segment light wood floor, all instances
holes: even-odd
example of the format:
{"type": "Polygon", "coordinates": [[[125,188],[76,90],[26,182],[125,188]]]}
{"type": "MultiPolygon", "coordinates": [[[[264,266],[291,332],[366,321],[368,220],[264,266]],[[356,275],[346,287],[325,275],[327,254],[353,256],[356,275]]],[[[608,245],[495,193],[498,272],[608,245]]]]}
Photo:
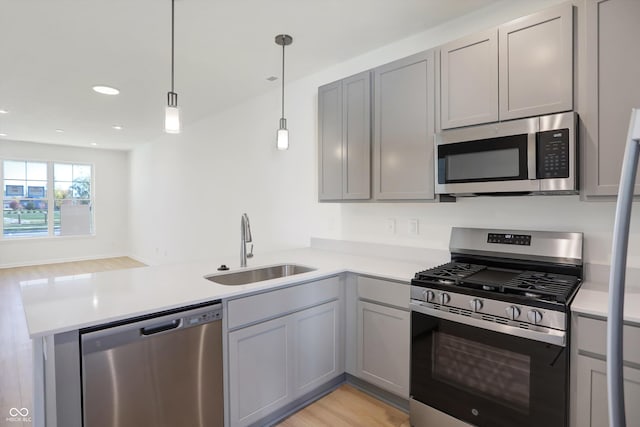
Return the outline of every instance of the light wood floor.
{"type": "Polygon", "coordinates": [[[403,412],[362,392],[350,385],[346,384],[288,418],[276,427],[410,427],[409,416],[403,412]]]}
{"type": "MultiPolygon", "coordinates": [[[[67,275],[91,273],[95,272],[140,267],[145,265],[126,257],[120,257],[96,260],[0,269],[0,425],[2,425],[9,413],[10,408],[26,408],[32,413],[32,379],[33,373],[31,340],[28,335],[25,316],[20,295],[20,281],[67,275]]],[[[25,427],[27,423],[18,423],[25,427]]]]}

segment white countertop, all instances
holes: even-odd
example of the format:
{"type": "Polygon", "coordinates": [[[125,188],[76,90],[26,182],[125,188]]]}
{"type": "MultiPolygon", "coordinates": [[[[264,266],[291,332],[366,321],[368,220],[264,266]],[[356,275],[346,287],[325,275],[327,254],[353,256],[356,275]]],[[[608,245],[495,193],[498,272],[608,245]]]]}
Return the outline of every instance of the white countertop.
{"type": "MultiPolygon", "coordinates": [[[[246,285],[226,286],[203,279],[207,275],[223,273],[216,270],[220,263],[225,263],[231,268],[230,272],[241,270],[236,257],[208,262],[156,266],[26,281],[21,282],[22,298],[30,336],[34,338],[107,323],[128,318],[220,299],[227,299],[347,272],[369,275],[409,283],[415,272],[449,261],[449,254],[444,251],[427,250],[381,245],[364,245],[357,242],[312,241],[314,247],[256,255],[248,261],[248,269],[277,264],[291,263],[314,267],[316,271],[246,285]]],[[[607,318],[608,306],[608,266],[587,265],[585,269],[586,279],[571,306],[572,312],[607,318]]],[[[637,285],[627,286],[624,321],[640,324],[640,270],[635,270],[627,274],[627,281],[637,285]]]]}
{"type": "Polygon", "coordinates": [[[59,333],[213,300],[230,298],[342,273],[346,271],[410,283],[414,273],[449,260],[445,257],[431,260],[407,262],[372,256],[363,256],[311,248],[265,254],[257,254],[249,260],[247,269],[283,263],[294,263],[316,268],[316,271],[245,285],[227,286],[208,281],[203,277],[217,272],[220,263],[225,263],[234,271],[240,270],[238,260],[234,263],[229,259],[206,262],[146,267],[21,282],[22,297],[29,333],[32,338],[59,333]]]}
{"type": "MultiPolygon", "coordinates": [[[[577,313],[606,318],[608,314],[608,296],[609,266],[587,264],[585,271],[585,280],[571,305],[572,312],[577,313]]],[[[640,324],[640,270],[636,269],[628,269],[626,275],[624,314],[624,321],[633,323],[640,324]]]]}

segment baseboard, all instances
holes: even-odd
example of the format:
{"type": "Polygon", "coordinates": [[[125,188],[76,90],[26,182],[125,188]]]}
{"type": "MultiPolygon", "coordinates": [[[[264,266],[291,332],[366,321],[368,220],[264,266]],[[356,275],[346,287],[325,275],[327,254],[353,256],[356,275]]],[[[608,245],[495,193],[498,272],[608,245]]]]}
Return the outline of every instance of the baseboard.
{"type": "Polygon", "coordinates": [[[350,374],[346,374],[346,382],[364,392],[371,395],[377,399],[382,401],[406,413],[409,413],[409,400],[396,395],[367,382],[350,374]]]}
{"type": "Polygon", "coordinates": [[[264,418],[250,425],[249,427],[270,427],[276,425],[288,417],[316,401],[335,390],[341,385],[345,383],[345,374],[342,374],[310,392],[264,418]]]}

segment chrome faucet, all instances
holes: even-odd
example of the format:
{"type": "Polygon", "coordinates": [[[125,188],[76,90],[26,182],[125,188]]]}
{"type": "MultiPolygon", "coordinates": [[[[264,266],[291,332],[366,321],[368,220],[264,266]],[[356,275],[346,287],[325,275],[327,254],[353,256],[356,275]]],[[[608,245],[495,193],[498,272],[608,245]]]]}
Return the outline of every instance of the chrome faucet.
{"type": "Polygon", "coordinates": [[[247,255],[246,243],[252,242],[251,232],[249,219],[246,213],[243,213],[241,220],[241,238],[240,261],[240,267],[247,267],[247,258],[252,256],[253,248],[252,246],[251,254],[247,255]]]}

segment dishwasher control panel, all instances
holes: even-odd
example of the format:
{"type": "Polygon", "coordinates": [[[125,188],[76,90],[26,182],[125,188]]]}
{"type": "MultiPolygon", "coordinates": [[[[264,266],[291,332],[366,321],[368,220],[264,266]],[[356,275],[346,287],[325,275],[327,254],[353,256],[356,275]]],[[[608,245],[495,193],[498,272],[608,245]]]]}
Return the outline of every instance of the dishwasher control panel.
{"type": "Polygon", "coordinates": [[[220,309],[211,311],[192,316],[186,317],[185,320],[186,326],[193,326],[198,324],[207,323],[213,321],[222,319],[222,313],[220,309]]]}

